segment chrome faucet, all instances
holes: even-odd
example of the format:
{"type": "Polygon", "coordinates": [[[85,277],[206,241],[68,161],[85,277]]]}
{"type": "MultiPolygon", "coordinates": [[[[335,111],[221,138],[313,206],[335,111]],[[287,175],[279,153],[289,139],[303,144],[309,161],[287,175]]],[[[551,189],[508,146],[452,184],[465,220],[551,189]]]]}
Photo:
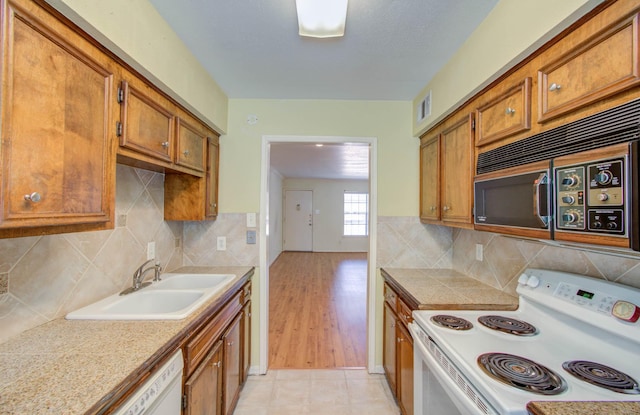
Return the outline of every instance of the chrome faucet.
{"type": "Polygon", "coordinates": [[[154,270],[154,277],[153,281],[161,281],[160,275],[162,268],[160,262],[156,262],[154,266],[144,269],[145,265],[153,261],[153,259],[145,261],[140,267],[139,266],[133,274],[133,282],[132,287],[126,289],[119,294],[124,295],[134,292],[151,284],[150,282],[143,283],[144,279],[144,275],[150,270],[154,270]]]}

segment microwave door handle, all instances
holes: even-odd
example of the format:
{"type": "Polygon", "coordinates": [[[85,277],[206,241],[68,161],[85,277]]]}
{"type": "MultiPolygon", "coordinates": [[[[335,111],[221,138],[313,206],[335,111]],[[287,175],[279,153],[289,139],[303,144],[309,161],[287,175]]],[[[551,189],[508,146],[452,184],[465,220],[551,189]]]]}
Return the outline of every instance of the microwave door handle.
{"type": "Polygon", "coordinates": [[[540,210],[540,186],[548,183],[548,174],[543,171],[533,183],[533,213],[540,223],[544,228],[548,227],[549,221],[549,216],[542,216],[540,210]]]}

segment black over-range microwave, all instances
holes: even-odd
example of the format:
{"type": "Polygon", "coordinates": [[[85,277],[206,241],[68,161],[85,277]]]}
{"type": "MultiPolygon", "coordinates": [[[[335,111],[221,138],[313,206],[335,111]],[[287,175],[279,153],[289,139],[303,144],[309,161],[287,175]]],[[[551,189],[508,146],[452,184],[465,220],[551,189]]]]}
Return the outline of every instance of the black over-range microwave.
{"type": "Polygon", "coordinates": [[[614,108],[528,138],[479,154],[474,187],[474,221],[476,229],[526,237],[602,245],[640,250],[640,225],[639,180],[640,98],[614,108]]]}

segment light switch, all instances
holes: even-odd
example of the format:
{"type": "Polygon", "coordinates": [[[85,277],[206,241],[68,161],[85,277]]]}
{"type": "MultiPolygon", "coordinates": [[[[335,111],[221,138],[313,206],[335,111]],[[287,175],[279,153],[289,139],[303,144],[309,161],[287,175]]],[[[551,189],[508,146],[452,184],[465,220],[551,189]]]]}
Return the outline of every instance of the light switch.
{"type": "Polygon", "coordinates": [[[246,225],[249,229],[250,228],[256,227],[256,213],[254,212],[249,212],[248,214],[247,212],[246,225]]]}
{"type": "Polygon", "coordinates": [[[220,251],[225,251],[226,249],[226,237],[222,236],[218,236],[220,237],[217,237],[217,250],[220,251]]]}

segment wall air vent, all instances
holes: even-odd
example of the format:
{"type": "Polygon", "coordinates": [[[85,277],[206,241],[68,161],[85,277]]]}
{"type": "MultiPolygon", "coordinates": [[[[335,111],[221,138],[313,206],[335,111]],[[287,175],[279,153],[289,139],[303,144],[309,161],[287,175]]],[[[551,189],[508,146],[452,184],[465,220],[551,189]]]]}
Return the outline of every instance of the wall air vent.
{"type": "Polygon", "coordinates": [[[477,174],[486,173],[527,164],[615,144],[633,141],[640,139],[640,98],[621,105],[584,118],[488,151],[478,155],[477,174]]]}
{"type": "Polygon", "coordinates": [[[424,98],[420,102],[417,108],[417,123],[421,122],[427,117],[431,114],[431,94],[432,96],[431,89],[424,98]]]}

